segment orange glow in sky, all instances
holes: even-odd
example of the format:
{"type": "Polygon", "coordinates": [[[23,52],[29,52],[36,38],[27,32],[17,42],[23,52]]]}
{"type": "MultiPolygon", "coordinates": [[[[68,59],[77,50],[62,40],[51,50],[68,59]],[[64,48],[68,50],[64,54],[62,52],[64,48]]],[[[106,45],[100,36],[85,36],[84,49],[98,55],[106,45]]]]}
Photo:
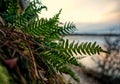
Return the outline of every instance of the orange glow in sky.
{"type": "Polygon", "coordinates": [[[58,12],[62,7],[62,13],[61,11],[60,19],[62,22],[67,21],[73,21],[75,23],[81,23],[79,22],[88,23],[92,23],[101,22],[108,21],[114,19],[119,19],[120,13],[120,0],[42,0],[41,2],[48,7],[48,10],[46,11],[42,11],[41,15],[40,16],[49,18],[50,17],[51,17],[57,13],[58,13],[58,12]]]}

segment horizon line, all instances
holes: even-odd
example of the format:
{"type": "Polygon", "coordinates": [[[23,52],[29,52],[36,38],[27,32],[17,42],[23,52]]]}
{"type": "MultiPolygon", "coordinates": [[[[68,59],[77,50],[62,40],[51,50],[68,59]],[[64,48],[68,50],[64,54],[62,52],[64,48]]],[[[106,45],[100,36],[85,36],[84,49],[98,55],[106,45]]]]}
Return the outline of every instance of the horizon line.
{"type": "Polygon", "coordinates": [[[120,34],[112,34],[106,33],[108,34],[103,34],[91,33],[73,33],[75,34],[71,34],[67,36],[120,36],[120,34]]]}

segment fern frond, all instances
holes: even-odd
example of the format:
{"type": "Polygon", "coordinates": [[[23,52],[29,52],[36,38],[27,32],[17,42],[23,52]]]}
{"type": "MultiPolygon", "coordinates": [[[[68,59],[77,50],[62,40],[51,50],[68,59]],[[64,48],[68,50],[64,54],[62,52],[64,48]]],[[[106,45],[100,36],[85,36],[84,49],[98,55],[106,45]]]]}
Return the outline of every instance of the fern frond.
{"type": "Polygon", "coordinates": [[[53,17],[49,19],[50,23],[53,23],[50,25],[54,24],[58,24],[59,22],[59,16],[61,13],[62,9],[60,9],[58,13],[53,16],[53,17]]]}
{"type": "Polygon", "coordinates": [[[29,34],[33,36],[39,36],[43,34],[41,33],[45,33],[43,31],[45,27],[46,23],[47,25],[47,20],[45,19],[39,19],[36,21],[34,20],[25,25],[25,26],[23,30],[23,31],[28,33],[29,34]]]}
{"type": "Polygon", "coordinates": [[[39,18],[39,15],[43,9],[47,10],[47,7],[43,5],[42,5],[41,1],[37,0],[33,0],[29,5],[26,10],[24,14],[23,12],[23,16],[26,17],[27,17],[28,21],[29,19],[32,20],[31,18],[39,18]],[[33,11],[34,11],[34,12],[33,13],[33,11]]]}
{"type": "Polygon", "coordinates": [[[73,55],[79,55],[77,54],[83,55],[83,54],[87,55],[91,55],[98,54],[101,52],[103,52],[102,48],[94,42],[93,45],[91,42],[87,42],[79,44],[80,43],[74,43],[74,41],[70,43],[69,42],[68,38],[66,41],[62,41],[61,43],[57,44],[56,45],[56,46],[50,49],[49,50],[45,56],[47,56],[46,59],[48,56],[48,60],[52,63],[50,64],[54,64],[52,65],[59,70],[59,68],[57,68],[57,66],[62,67],[64,65],[72,64],[75,65],[79,65],[77,62],[77,60],[75,56],[73,55]]]}
{"type": "Polygon", "coordinates": [[[43,5],[42,5],[41,1],[37,0],[34,0],[31,2],[30,3],[26,10],[21,14],[17,13],[19,8],[18,9],[17,0],[6,0],[5,3],[6,3],[6,7],[7,9],[6,10],[2,15],[4,19],[10,27],[11,26],[18,28],[19,26],[21,28],[22,26],[22,28],[28,23],[32,20],[36,21],[35,20],[36,18],[40,18],[39,17],[38,13],[42,13],[40,12],[44,9],[48,10],[47,9],[47,7],[43,5]]]}
{"type": "Polygon", "coordinates": [[[64,65],[74,64],[75,65],[79,65],[77,62],[76,58],[71,56],[72,57],[65,56],[65,54],[61,53],[58,51],[47,51],[49,52],[45,52],[47,53],[43,55],[45,56],[47,60],[49,60],[54,67],[59,71],[59,68],[63,66],[64,65]],[[53,52],[54,52],[54,53],[53,54],[53,52]]]}
{"type": "Polygon", "coordinates": [[[70,22],[66,23],[62,25],[60,23],[58,19],[59,19],[59,16],[61,11],[60,9],[59,13],[57,13],[54,17],[49,19],[45,19],[43,18],[30,21],[28,24],[27,23],[23,29],[23,31],[24,31],[30,34],[31,35],[40,37],[38,36],[44,36],[47,40],[51,41],[52,40],[57,40],[61,39],[61,36],[64,36],[69,34],[75,30],[76,28],[74,24],[70,22]]]}
{"type": "Polygon", "coordinates": [[[63,36],[71,34],[75,29],[76,31],[76,29],[75,25],[71,22],[68,22],[67,24],[66,22],[62,28],[59,28],[59,34],[63,36]]]}
{"type": "Polygon", "coordinates": [[[44,53],[45,54],[41,56],[45,57],[49,64],[50,70],[50,71],[54,72],[54,70],[57,70],[57,72],[62,73],[69,74],[72,78],[78,82],[79,82],[79,80],[75,74],[68,66],[71,65],[75,65],[79,66],[79,65],[75,57],[73,56],[74,57],[70,56],[72,57],[66,56],[65,54],[58,52],[60,51],[56,51],[52,50],[54,51],[47,51],[44,53]]]}
{"type": "Polygon", "coordinates": [[[100,52],[104,52],[104,51],[100,46],[96,44],[96,42],[93,43],[93,44],[90,42],[85,42],[80,44],[78,43],[74,43],[74,41],[70,43],[69,42],[68,38],[66,41],[62,41],[59,45],[59,49],[63,50],[61,51],[63,52],[70,55],[75,55],[73,54],[78,55],[76,54],[84,55],[82,54],[86,55],[90,55],[99,54],[100,52]]]}

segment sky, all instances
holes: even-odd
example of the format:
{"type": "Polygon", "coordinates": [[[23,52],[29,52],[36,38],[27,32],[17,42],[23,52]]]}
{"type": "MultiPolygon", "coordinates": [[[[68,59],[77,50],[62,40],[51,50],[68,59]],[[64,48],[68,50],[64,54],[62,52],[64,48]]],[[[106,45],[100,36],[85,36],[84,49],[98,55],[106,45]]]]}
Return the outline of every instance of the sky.
{"type": "Polygon", "coordinates": [[[58,13],[58,12],[61,8],[62,10],[60,17],[60,21],[63,22],[68,22],[70,21],[75,23],[77,28],[78,28],[78,32],[81,31],[93,30],[99,29],[97,30],[102,29],[104,30],[106,28],[107,30],[108,26],[110,28],[114,26],[118,28],[119,27],[120,29],[119,21],[120,23],[120,0],[42,0],[41,2],[48,7],[48,10],[46,11],[42,11],[41,16],[44,17],[50,18],[51,17],[57,13],[58,13]]]}

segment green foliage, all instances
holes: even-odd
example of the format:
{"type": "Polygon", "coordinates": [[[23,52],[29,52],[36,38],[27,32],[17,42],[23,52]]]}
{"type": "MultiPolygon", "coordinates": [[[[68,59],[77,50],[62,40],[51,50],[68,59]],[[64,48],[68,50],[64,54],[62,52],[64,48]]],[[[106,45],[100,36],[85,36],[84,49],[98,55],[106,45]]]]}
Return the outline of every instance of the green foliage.
{"type": "Polygon", "coordinates": [[[0,84],[11,84],[9,83],[12,79],[10,76],[10,75],[7,70],[7,68],[0,63],[0,74],[1,72],[0,77],[0,84]]]}
{"type": "MultiPolygon", "coordinates": [[[[64,24],[60,22],[59,21],[59,16],[61,12],[61,10],[55,15],[51,18],[48,19],[39,17],[39,13],[40,14],[42,9],[47,9],[45,5],[44,7],[39,0],[33,0],[30,4],[28,8],[22,14],[18,14],[16,13],[17,9],[16,4],[13,5],[9,4],[8,7],[7,11],[5,12],[3,16],[9,27],[14,29],[23,33],[27,36],[27,35],[31,37],[25,39],[21,39],[24,40],[18,44],[23,47],[24,47],[25,51],[28,51],[29,49],[30,56],[32,56],[35,60],[32,61],[34,66],[36,67],[38,72],[39,72],[42,70],[44,70],[47,74],[46,78],[49,80],[51,78],[56,76],[57,72],[62,73],[60,74],[65,73],[71,75],[75,80],[79,82],[79,80],[75,75],[73,71],[68,67],[71,65],[81,66],[79,65],[77,58],[73,55],[76,55],[81,54],[79,55],[88,54],[88,55],[99,54],[100,52],[104,52],[104,51],[100,46],[95,43],[88,42],[82,43],[75,43],[74,41],[70,43],[68,39],[66,41],[63,37],[70,34],[71,33],[75,30],[76,30],[75,24],[71,22],[67,22],[64,24]],[[14,10],[12,9],[14,5],[14,10]],[[35,66],[36,64],[37,66],[37,67],[35,66]],[[28,42],[23,42],[26,41],[28,42]]],[[[27,71],[32,72],[30,64],[25,64],[27,71]]],[[[40,81],[43,82],[45,78],[40,75],[39,76],[41,77],[40,81]]],[[[26,75],[30,76],[30,73],[26,73],[22,75],[26,78],[25,74],[26,75]]],[[[27,58],[29,59],[27,63],[31,63],[31,58],[27,58]]],[[[15,0],[10,0],[13,1],[15,0]]],[[[21,65],[23,68],[22,64],[21,65]]]]}
{"type": "Polygon", "coordinates": [[[62,51],[63,52],[67,55],[73,56],[75,53],[75,55],[80,54],[80,55],[84,54],[87,55],[85,54],[89,55],[100,54],[98,53],[103,52],[103,50],[100,46],[96,44],[96,42],[93,43],[93,44],[90,42],[85,42],[84,44],[84,42],[80,44],[79,45],[79,41],[78,43],[74,43],[74,41],[70,43],[69,42],[68,38],[67,40],[60,43],[59,46],[62,51]]]}

